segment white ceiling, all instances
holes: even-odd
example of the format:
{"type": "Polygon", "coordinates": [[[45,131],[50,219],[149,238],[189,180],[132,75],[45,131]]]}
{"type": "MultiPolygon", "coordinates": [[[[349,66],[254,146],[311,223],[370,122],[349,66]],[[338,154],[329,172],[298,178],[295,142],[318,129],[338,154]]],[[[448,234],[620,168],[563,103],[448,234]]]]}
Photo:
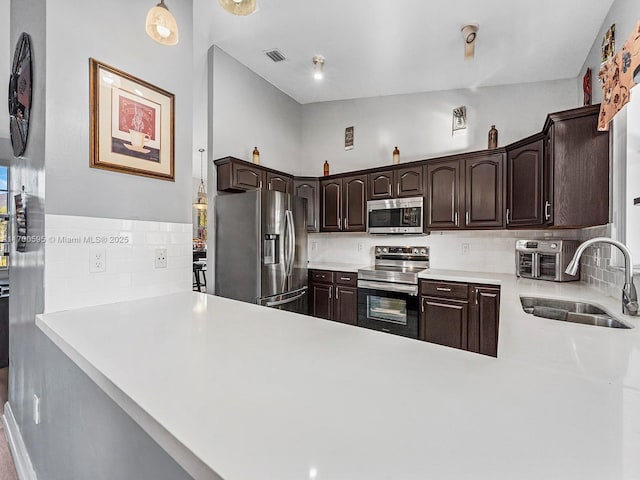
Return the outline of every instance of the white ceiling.
{"type": "Polygon", "coordinates": [[[363,97],[497,85],[576,77],[580,70],[613,0],[539,0],[535,1],[493,0],[258,0],[259,10],[249,17],[238,17],[224,12],[217,0],[200,1],[197,14],[210,19],[209,44],[215,44],[300,103],[307,103],[363,97]],[[479,23],[475,60],[464,61],[461,26],[467,23],[479,23]],[[312,76],[312,56],[322,54],[326,59],[324,81],[315,81],[312,76]],[[275,64],[262,52],[278,48],[288,59],[275,64]]]}

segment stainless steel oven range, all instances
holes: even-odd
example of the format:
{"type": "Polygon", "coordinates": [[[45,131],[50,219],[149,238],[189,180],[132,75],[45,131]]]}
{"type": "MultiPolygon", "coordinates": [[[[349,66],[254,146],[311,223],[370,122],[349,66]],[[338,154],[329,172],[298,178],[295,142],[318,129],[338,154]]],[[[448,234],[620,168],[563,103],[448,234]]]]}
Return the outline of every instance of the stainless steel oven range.
{"type": "Polygon", "coordinates": [[[429,267],[429,247],[422,246],[412,247],[384,246],[376,246],[375,251],[375,266],[358,270],[358,326],[418,339],[418,320],[419,312],[418,289],[418,274],[429,267]]]}

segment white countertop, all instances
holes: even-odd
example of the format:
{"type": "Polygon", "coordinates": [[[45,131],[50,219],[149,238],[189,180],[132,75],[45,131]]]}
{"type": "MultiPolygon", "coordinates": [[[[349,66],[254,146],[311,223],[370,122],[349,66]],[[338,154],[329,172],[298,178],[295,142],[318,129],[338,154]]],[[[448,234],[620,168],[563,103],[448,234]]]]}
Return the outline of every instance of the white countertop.
{"type": "Polygon", "coordinates": [[[359,269],[364,268],[370,266],[367,264],[337,263],[329,262],[309,262],[308,269],[338,271],[356,273],[359,269]]]}
{"type": "Polygon", "coordinates": [[[42,315],[36,324],[196,478],[216,478],[215,472],[226,480],[382,479],[605,480],[640,479],[640,321],[625,319],[637,327],[630,330],[608,329],[543,319],[525,314],[519,306],[518,294],[586,299],[618,312],[619,302],[578,284],[517,280],[513,275],[485,274],[476,277],[448,272],[446,280],[500,283],[502,289],[498,359],[350,326],[192,292],[143,300],[42,315]]]}

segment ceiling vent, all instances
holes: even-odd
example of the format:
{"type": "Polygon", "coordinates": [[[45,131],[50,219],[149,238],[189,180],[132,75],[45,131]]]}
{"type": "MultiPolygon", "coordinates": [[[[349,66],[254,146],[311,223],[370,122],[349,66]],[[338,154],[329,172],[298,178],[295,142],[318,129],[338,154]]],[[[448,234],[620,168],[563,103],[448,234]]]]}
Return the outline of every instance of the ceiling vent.
{"type": "Polygon", "coordinates": [[[275,49],[272,50],[266,51],[265,50],[265,54],[274,62],[280,62],[286,60],[286,58],[279,50],[275,49]]]}

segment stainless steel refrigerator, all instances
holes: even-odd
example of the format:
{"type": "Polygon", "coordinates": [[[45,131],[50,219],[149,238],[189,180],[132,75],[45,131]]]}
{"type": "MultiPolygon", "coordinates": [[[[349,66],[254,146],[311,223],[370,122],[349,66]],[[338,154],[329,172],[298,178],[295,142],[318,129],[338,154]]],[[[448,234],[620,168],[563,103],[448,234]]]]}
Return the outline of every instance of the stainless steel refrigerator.
{"type": "Polygon", "coordinates": [[[306,199],[279,192],[260,189],[239,194],[218,195],[215,199],[215,293],[220,296],[300,313],[307,313],[307,246],[306,199]]]}

